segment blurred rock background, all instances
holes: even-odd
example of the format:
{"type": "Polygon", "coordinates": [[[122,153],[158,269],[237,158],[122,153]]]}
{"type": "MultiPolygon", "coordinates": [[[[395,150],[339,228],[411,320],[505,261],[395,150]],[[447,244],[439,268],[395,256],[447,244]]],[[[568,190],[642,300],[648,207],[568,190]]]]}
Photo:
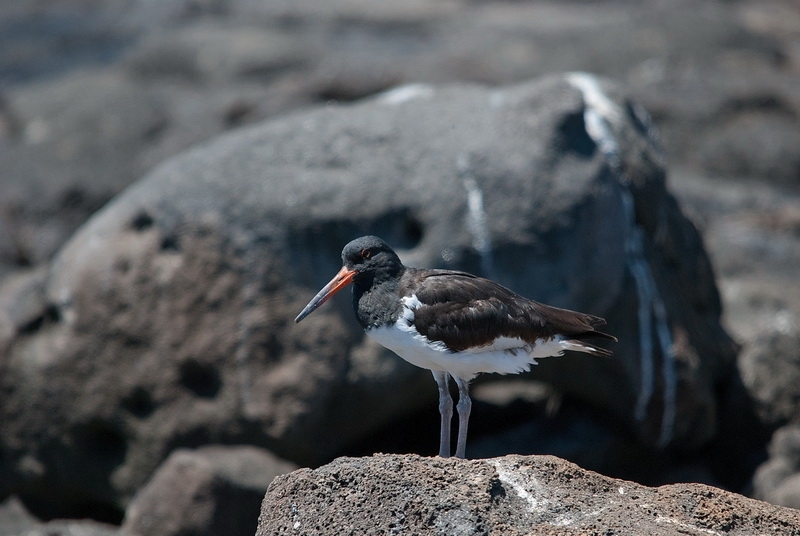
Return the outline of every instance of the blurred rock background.
{"type": "MultiPolygon", "coordinates": [[[[370,1],[145,0],[7,0],[0,5],[0,416],[0,525],[30,526],[55,517],[88,518],[119,525],[126,516],[126,530],[146,534],[141,505],[158,504],[159,484],[193,466],[186,489],[251,489],[243,474],[278,474],[296,465],[318,465],[338,456],[387,451],[432,454],[436,435],[435,391],[429,378],[360,342],[345,306],[291,336],[288,323],[312,290],[334,273],[347,233],[378,230],[393,236],[413,264],[430,264],[437,259],[480,272],[468,235],[443,226],[403,197],[384,214],[366,209],[345,226],[334,215],[364,204],[322,196],[352,175],[364,179],[387,169],[365,165],[367,149],[391,146],[392,129],[373,128],[374,118],[349,126],[350,103],[407,83],[507,86],[556,73],[587,70],[614,81],[619,103],[636,102],[651,115],[667,160],[642,173],[648,184],[637,193],[637,218],[659,250],[666,274],[659,280],[670,296],[690,296],[714,318],[716,287],[701,274],[715,274],[726,331],[740,346],[737,352],[722,333],[693,324],[712,341],[685,354],[710,368],[687,396],[681,439],[665,446],[613,408],[615,403],[559,380],[559,365],[542,365],[525,377],[479,383],[470,451],[474,457],[533,452],[557,454],[596,470],[648,484],[698,480],[787,506],[800,507],[800,381],[800,284],[800,8],[792,0],[540,2],[415,1],[398,3],[370,1]],[[252,392],[271,393],[242,408],[229,390],[247,380],[204,355],[261,364],[252,392]],[[277,161],[269,180],[293,187],[273,192],[287,206],[284,219],[258,221],[260,169],[277,161]],[[388,413],[358,415],[356,428],[342,429],[345,416],[322,412],[335,400],[350,409],[383,401],[388,413]],[[671,258],[647,207],[670,212],[671,258]],[[156,168],[170,157],[229,131],[236,133],[156,168]],[[324,143],[326,128],[347,146],[301,148],[310,140],[324,143]],[[104,205],[123,192],[113,203],[65,247],[73,233],[104,205]],[[337,432],[329,444],[306,430],[324,425],[337,432]],[[436,248],[446,235],[459,245],[443,260],[436,248]],[[327,169],[303,187],[297,169],[327,169]],[[296,137],[294,133],[323,119],[319,132],[296,137]],[[254,443],[259,452],[241,457],[239,443],[254,443]],[[291,299],[270,300],[288,282],[291,299]],[[221,470],[243,458],[251,470],[221,470]],[[296,273],[284,259],[304,253],[296,273]],[[218,175],[234,170],[229,189],[218,175]],[[216,451],[181,452],[220,443],[216,451]],[[127,369],[105,358],[120,356],[127,369]],[[666,169],[666,190],[657,180],[666,169]]],[[[516,286],[530,296],[576,306],[588,303],[622,327],[636,306],[598,303],[572,290],[545,296],[546,283],[526,288],[522,272],[516,286]]],[[[580,111],[580,94],[575,91],[562,102],[533,104],[546,142],[558,123],[580,111]]],[[[578,166],[567,158],[552,177],[582,177],[575,190],[591,189],[604,163],[596,158],[578,166]]],[[[430,114],[470,119],[468,90],[430,114]]],[[[392,154],[385,199],[392,200],[391,173],[421,170],[392,154]]],[[[463,167],[487,178],[501,163],[474,158],[463,167]]],[[[503,247],[526,239],[494,238],[501,265],[503,247]]],[[[534,87],[545,96],[562,94],[546,82],[534,87]]],[[[190,505],[205,493],[172,500],[190,505]]],[[[493,155],[518,155],[499,144],[493,155]]],[[[435,182],[431,169],[415,183],[435,182]]],[[[636,354],[623,340],[621,354],[636,354]]]]}

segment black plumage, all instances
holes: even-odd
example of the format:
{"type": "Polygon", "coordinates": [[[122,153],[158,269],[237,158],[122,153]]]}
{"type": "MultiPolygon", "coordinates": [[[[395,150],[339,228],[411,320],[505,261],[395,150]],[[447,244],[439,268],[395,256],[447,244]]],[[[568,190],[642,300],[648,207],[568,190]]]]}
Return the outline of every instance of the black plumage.
{"type": "MultiPolygon", "coordinates": [[[[518,338],[533,345],[540,339],[547,341],[558,335],[581,341],[588,338],[616,339],[612,336],[596,330],[596,326],[605,325],[605,320],[596,316],[550,306],[525,298],[490,280],[460,271],[407,269],[401,281],[400,292],[415,295],[422,305],[415,310],[414,325],[418,332],[433,341],[441,341],[454,351],[489,345],[498,337],[518,338]]],[[[611,352],[603,348],[593,347],[596,354],[610,356],[611,352]]]]}

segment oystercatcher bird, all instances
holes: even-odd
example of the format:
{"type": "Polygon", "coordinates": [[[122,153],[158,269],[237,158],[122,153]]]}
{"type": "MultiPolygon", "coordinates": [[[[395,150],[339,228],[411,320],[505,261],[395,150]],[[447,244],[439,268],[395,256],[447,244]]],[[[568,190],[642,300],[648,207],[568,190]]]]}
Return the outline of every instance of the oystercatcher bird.
{"type": "Polygon", "coordinates": [[[364,236],[347,244],[342,251],[343,266],[330,282],[322,288],[294,320],[298,323],[348,284],[353,284],[353,304],[357,320],[369,336],[410,363],[431,370],[438,387],[441,422],[439,457],[450,457],[450,424],[452,419],[453,401],[449,391],[449,377],[453,378],[459,390],[457,409],[460,422],[455,457],[464,458],[470,412],[469,382],[480,373],[517,373],[529,370],[538,358],[563,355],[564,351],[571,350],[599,356],[611,356],[611,351],[588,343],[586,339],[597,338],[616,341],[615,337],[596,330],[596,326],[605,324],[603,318],[553,307],[527,299],[492,281],[459,271],[406,267],[388,244],[376,236],[364,236]]]}

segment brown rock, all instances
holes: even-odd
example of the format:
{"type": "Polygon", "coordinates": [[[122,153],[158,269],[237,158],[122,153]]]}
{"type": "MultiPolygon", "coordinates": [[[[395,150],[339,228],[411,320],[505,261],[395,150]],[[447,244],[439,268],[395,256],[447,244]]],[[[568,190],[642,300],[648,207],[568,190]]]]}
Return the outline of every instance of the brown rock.
{"type": "Polygon", "coordinates": [[[701,484],[679,484],[652,488],[586,471],[573,464],[551,456],[514,456],[470,461],[395,455],[376,455],[370,458],[341,458],[316,470],[302,469],[277,478],[270,486],[263,503],[256,536],[270,536],[275,534],[324,535],[366,534],[529,535],[613,535],[646,534],[653,536],[687,534],[751,536],[755,534],[800,535],[800,511],[779,507],[701,484]]]}

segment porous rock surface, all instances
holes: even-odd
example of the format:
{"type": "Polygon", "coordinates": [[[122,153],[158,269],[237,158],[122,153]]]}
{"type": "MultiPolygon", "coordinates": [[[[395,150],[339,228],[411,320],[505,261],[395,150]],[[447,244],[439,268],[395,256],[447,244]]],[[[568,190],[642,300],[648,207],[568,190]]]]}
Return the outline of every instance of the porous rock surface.
{"type": "Polygon", "coordinates": [[[654,536],[682,534],[731,535],[800,535],[800,512],[751,499],[702,484],[675,484],[654,488],[603,476],[552,456],[510,456],[470,461],[395,455],[376,455],[368,458],[340,458],[315,470],[304,469],[276,478],[264,498],[256,536],[271,536],[277,534],[376,535],[403,534],[480,535],[617,535],[648,534],[654,536]]]}
{"type": "MultiPolygon", "coordinates": [[[[363,0],[177,0],[166,2],[71,0],[9,0],[0,2],[0,344],[0,498],[17,492],[38,516],[66,515],[120,521],[127,503],[174,448],[218,442],[262,444],[298,461],[325,461],[342,452],[433,452],[438,424],[430,381],[368,345],[356,344],[342,365],[304,359],[292,366],[270,367],[266,397],[273,408],[262,420],[238,409],[228,387],[262,375],[242,364],[251,350],[277,356],[285,340],[264,335],[261,325],[274,332],[297,310],[275,298],[256,300],[258,275],[243,278],[256,289],[241,308],[226,306],[225,296],[240,295],[241,279],[220,283],[215,273],[229,269],[212,254],[201,253],[150,223],[149,207],[131,221],[133,232],[113,234],[99,249],[149,255],[149,260],[118,259],[120,269],[133,266],[129,293],[102,309],[109,294],[86,293],[84,303],[97,302],[94,318],[81,317],[77,332],[54,338],[42,335],[61,323],[65,310],[46,291],[53,257],[91,214],[162,160],[222,132],[317,103],[333,107],[408,82],[476,82],[502,86],[554,72],[584,70],[613,78],[653,115],[670,161],[669,189],[701,231],[723,296],[726,325],[745,349],[739,357],[739,371],[712,363],[694,368],[709,355],[705,350],[673,363],[653,361],[652,377],[638,373],[649,361],[627,364],[629,376],[639,378],[636,401],[648,411],[633,411],[639,434],[630,434],[591,401],[583,383],[617,394],[608,377],[577,367],[556,383],[534,385],[533,379],[551,377],[547,363],[513,387],[493,381],[496,396],[484,399],[477,384],[470,452],[486,457],[512,452],[557,453],[602,471],[658,483],[682,478],[715,482],[744,491],[773,430],[797,418],[795,388],[785,364],[796,361],[800,294],[796,267],[800,265],[800,157],[800,14],[793,0],[676,0],[669,2],[476,2],[457,0],[414,0],[398,3],[363,0]],[[668,451],[650,451],[648,445],[672,435],[666,392],[689,396],[679,414],[698,417],[679,421],[690,433],[676,433],[668,451]],[[342,421],[343,441],[301,441],[293,430],[320,426],[342,421]],[[660,388],[684,385],[687,365],[702,381],[680,391],[660,388]],[[210,290],[208,303],[186,289],[204,284],[210,290]],[[327,399],[329,379],[346,382],[327,399]],[[178,247],[196,261],[178,263],[178,247]],[[144,296],[146,314],[129,305],[144,296]],[[573,394],[580,389],[585,406],[577,409],[573,394]],[[678,365],[680,380],[673,384],[670,363],[678,365]],[[308,402],[314,392],[326,403],[308,402]],[[758,415],[749,414],[753,397],[758,415]]],[[[795,456],[773,448],[755,485],[758,496],[799,506],[795,456]]],[[[323,282],[349,232],[340,221],[311,224],[325,229],[330,247],[314,257],[325,262],[313,283],[302,273],[304,298],[323,282]]],[[[238,234],[238,246],[218,253],[247,267],[268,248],[247,238],[256,223],[238,234]]],[[[704,288],[699,305],[716,323],[716,301],[705,279],[689,269],[679,286],[704,288]]],[[[706,264],[704,251],[679,240],[669,261],[706,264]]],[[[317,330],[309,323],[304,334],[337,345],[353,324],[317,330]]],[[[236,191],[260,199],[226,168],[231,190],[217,189],[206,205],[236,191]]],[[[101,270],[86,276],[87,284],[106,284],[114,278],[101,270]]],[[[481,265],[473,249],[462,255],[469,270],[481,265]]],[[[183,188],[153,193],[167,205],[183,188]]],[[[430,266],[442,257],[421,255],[415,259],[430,266]]],[[[670,236],[676,228],[659,226],[647,230],[670,236]]],[[[709,345],[728,343],[713,330],[709,345]]],[[[299,212],[307,198],[288,197],[299,212]]],[[[536,287],[532,297],[549,296],[550,289],[536,287]]],[[[317,142],[309,133],[300,152],[317,142]]],[[[326,350],[301,343],[309,354],[326,350]]],[[[341,322],[352,322],[343,304],[341,322]]]]}

